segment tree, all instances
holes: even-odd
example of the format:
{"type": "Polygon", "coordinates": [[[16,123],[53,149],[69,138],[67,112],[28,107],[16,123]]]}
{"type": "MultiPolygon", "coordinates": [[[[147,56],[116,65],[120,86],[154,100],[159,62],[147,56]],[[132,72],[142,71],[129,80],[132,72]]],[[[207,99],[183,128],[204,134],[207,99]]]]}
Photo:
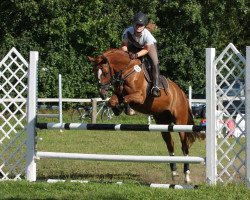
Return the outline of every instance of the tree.
{"type": "Polygon", "coordinates": [[[205,87],[205,47],[216,47],[220,52],[229,42],[233,42],[244,54],[246,45],[249,45],[249,7],[246,0],[224,0],[220,1],[184,0],[165,1],[161,0],[143,0],[139,1],[133,0],[124,1],[120,0],[87,0],[83,1],[79,0],[70,1],[66,0],[17,0],[13,1],[3,0],[0,4],[0,54],[2,58],[14,45],[27,59],[29,51],[34,50],[39,51],[39,97],[57,97],[58,73],[62,73],[63,83],[63,97],[88,98],[98,96],[96,84],[91,65],[86,58],[87,55],[98,55],[110,48],[116,48],[120,47],[121,35],[124,29],[131,24],[131,20],[135,12],[142,11],[147,13],[151,20],[157,23],[158,27],[154,34],[158,42],[160,64],[162,73],[178,83],[186,92],[189,85],[198,90],[205,87]]]}

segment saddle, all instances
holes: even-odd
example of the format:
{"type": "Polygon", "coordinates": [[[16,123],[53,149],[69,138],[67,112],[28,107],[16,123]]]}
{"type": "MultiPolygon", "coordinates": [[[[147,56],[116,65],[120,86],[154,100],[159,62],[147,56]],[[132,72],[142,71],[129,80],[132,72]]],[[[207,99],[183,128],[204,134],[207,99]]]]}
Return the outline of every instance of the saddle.
{"type": "MultiPolygon", "coordinates": [[[[149,96],[150,94],[150,92],[153,85],[152,76],[150,72],[151,68],[150,64],[144,59],[141,66],[142,69],[146,80],[148,82],[147,93],[149,96]]],[[[160,89],[164,89],[165,93],[167,93],[168,87],[168,80],[162,75],[160,75],[159,78],[159,87],[160,89]]]]}

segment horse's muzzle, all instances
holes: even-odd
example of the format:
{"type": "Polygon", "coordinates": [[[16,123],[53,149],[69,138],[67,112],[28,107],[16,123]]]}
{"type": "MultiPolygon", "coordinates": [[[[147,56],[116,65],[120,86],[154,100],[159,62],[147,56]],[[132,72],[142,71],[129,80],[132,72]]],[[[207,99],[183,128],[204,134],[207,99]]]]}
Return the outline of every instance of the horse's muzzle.
{"type": "Polygon", "coordinates": [[[103,88],[101,88],[99,92],[100,96],[103,100],[107,98],[107,92],[108,94],[107,89],[103,88]]]}

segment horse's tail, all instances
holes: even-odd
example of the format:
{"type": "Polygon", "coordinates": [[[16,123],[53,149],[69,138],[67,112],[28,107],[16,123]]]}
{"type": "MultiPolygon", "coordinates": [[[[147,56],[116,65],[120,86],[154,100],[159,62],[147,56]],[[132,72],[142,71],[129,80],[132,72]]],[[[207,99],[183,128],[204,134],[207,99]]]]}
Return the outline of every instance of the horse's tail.
{"type": "MultiPolygon", "coordinates": [[[[187,133],[187,135],[189,143],[190,148],[191,146],[196,139],[197,138],[201,140],[204,140],[205,138],[205,133],[199,132],[194,132],[190,133],[187,133]]],[[[193,115],[190,107],[188,107],[188,124],[194,125],[195,124],[194,121],[193,115]]]]}

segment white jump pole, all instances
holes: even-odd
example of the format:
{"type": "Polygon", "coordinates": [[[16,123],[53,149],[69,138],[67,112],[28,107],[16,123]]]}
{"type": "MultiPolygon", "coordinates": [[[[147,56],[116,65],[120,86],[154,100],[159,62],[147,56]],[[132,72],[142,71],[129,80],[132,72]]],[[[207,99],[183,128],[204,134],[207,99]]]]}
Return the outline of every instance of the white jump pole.
{"type": "Polygon", "coordinates": [[[246,133],[246,184],[249,188],[250,186],[250,46],[247,46],[246,49],[246,65],[245,88],[245,98],[246,96],[245,103],[245,111],[246,121],[245,125],[246,133]]]}
{"type": "Polygon", "coordinates": [[[39,55],[37,51],[31,51],[29,61],[30,61],[28,71],[28,90],[27,111],[27,139],[26,146],[27,144],[26,151],[26,179],[29,181],[36,181],[36,164],[34,159],[35,157],[35,138],[36,134],[35,129],[36,124],[37,96],[37,75],[38,55],[39,55]]]}
{"type": "Polygon", "coordinates": [[[204,158],[192,156],[188,157],[189,156],[148,156],[128,155],[117,155],[97,154],[91,154],[71,153],[51,152],[37,152],[36,156],[38,157],[36,158],[41,158],[62,159],[70,159],[81,160],[102,161],[110,161],[115,162],[113,161],[120,162],[147,162],[164,163],[168,162],[183,163],[203,163],[205,162],[204,158]]]}
{"type": "Polygon", "coordinates": [[[189,105],[191,109],[192,107],[192,86],[189,86],[189,97],[188,95],[189,101],[189,105]]]}
{"type": "MultiPolygon", "coordinates": [[[[62,126],[63,126],[63,122],[62,111],[62,81],[61,74],[59,74],[59,81],[58,79],[59,83],[59,121],[61,125],[62,126]]],[[[60,132],[62,132],[62,129],[60,129],[60,132]]]]}
{"type": "Polygon", "coordinates": [[[131,124],[93,124],[73,123],[61,123],[63,124],[57,123],[38,123],[37,122],[36,127],[40,129],[52,129],[56,130],[56,129],[75,130],[102,130],[109,131],[107,130],[116,131],[150,131],[171,132],[204,132],[206,128],[205,126],[191,125],[161,125],[155,124],[151,125],[131,124]]]}
{"type": "Polygon", "coordinates": [[[215,57],[215,49],[213,48],[206,48],[206,121],[206,132],[210,134],[206,134],[206,156],[207,154],[206,161],[206,182],[210,185],[215,185],[216,183],[217,168],[216,164],[217,160],[216,145],[217,147],[216,132],[216,105],[215,107],[216,101],[216,87],[214,63],[215,57]]]}
{"type": "Polygon", "coordinates": [[[48,118],[58,118],[59,115],[57,114],[37,114],[37,117],[48,118]]]}
{"type": "Polygon", "coordinates": [[[161,184],[153,183],[149,185],[151,186],[150,187],[154,188],[158,188],[173,189],[194,189],[199,187],[197,186],[188,185],[184,185],[168,184],[161,184]]]}

